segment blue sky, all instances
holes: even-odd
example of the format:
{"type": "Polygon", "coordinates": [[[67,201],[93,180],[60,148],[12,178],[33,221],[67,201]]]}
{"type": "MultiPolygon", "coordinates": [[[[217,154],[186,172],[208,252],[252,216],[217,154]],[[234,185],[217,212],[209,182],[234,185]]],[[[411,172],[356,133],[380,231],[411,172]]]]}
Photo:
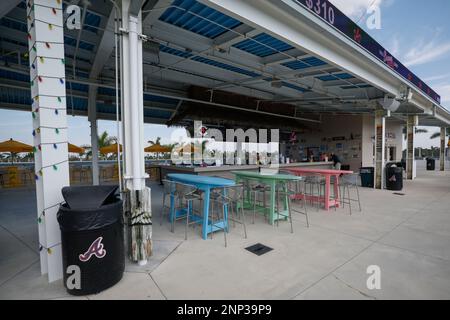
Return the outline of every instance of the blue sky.
{"type": "MultiPolygon", "coordinates": [[[[355,21],[360,21],[359,23],[369,34],[436,91],[441,97],[442,105],[450,110],[450,23],[449,19],[450,7],[450,0],[430,0],[426,1],[418,0],[329,0],[355,21]],[[368,16],[367,9],[372,5],[378,5],[381,11],[381,29],[375,29],[369,30],[366,24],[368,16]]],[[[430,140],[429,135],[440,130],[437,128],[428,128],[430,134],[421,134],[417,136],[417,147],[439,146],[439,139],[430,140]]]]}
{"type": "MultiPolygon", "coordinates": [[[[450,0],[330,0],[338,7],[362,26],[378,41],[441,95],[443,105],[450,109],[450,23],[449,19],[450,7],[450,0]],[[373,4],[379,5],[381,12],[381,30],[368,30],[366,26],[367,15],[365,13],[368,7],[373,4]]],[[[27,112],[0,110],[0,141],[12,138],[32,144],[31,123],[31,114],[27,112]]],[[[90,144],[90,133],[89,124],[86,117],[76,117],[68,116],[69,141],[77,145],[90,144]]],[[[150,125],[145,125],[145,140],[151,140],[161,136],[164,143],[168,143],[173,130],[164,126],[150,125]]],[[[430,140],[429,135],[439,129],[429,128],[430,134],[418,135],[418,147],[439,146],[439,139],[430,140]]],[[[116,127],[113,121],[99,121],[99,132],[106,130],[111,135],[116,136],[116,127]]]]}
{"type": "Polygon", "coordinates": [[[426,82],[441,95],[443,105],[450,110],[450,23],[449,19],[450,9],[450,0],[430,0],[426,1],[416,0],[330,0],[337,6],[356,21],[360,20],[359,24],[396,57],[426,82]],[[372,3],[379,6],[381,10],[381,29],[369,30],[366,25],[367,15],[363,15],[372,3]]]}

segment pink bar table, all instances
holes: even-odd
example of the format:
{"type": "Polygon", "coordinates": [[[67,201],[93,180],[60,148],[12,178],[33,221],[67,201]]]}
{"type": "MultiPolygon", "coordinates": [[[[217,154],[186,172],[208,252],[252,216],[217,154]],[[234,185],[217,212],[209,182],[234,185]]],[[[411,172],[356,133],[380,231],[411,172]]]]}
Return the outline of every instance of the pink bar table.
{"type": "MultiPolygon", "coordinates": [[[[339,191],[339,176],[342,174],[352,174],[355,172],[351,171],[342,170],[322,169],[300,168],[290,168],[284,170],[288,171],[297,176],[314,175],[320,175],[325,176],[326,181],[325,190],[325,195],[324,204],[325,210],[329,211],[329,208],[332,206],[339,207],[340,201],[339,196],[340,198],[339,191]],[[331,176],[335,176],[336,182],[334,188],[335,199],[331,200],[330,198],[331,180],[331,176]]],[[[319,201],[321,199],[316,199],[319,201]]]]}

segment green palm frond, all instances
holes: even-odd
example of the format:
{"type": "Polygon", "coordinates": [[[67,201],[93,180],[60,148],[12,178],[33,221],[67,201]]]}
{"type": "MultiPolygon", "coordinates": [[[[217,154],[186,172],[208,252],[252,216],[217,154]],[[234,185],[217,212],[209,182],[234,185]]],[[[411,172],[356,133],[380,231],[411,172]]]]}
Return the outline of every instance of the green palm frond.
{"type": "Polygon", "coordinates": [[[440,132],[435,132],[437,133],[432,134],[430,138],[431,139],[435,139],[440,137],[440,132]]]}

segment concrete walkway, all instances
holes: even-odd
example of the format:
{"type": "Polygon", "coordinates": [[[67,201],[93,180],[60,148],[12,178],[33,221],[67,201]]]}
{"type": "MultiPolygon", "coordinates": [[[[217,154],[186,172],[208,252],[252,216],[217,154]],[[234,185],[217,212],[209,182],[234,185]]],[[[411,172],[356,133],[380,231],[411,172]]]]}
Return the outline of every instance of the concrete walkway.
{"type": "MultiPolygon", "coordinates": [[[[305,219],[300,215],[294,217],[294,234],[290,233],[288,223],[280,223],[279,227],[268,226],[262,218],[248,225],[248,239],[244,240],[241,225],[231,230],[226,249],[221,232],[216,234],[213,240],[200,240],[200,228],[191,228],[188,241],[184,241],[184,227],[181,221],[172,235],[167,222],[159,226],[161,188],[153,186],[154,234],[154,256],[146,267],[128,264],[123,280],[114,287],[97,295],[76,299],[309,299],[450,299],[450,172],[420,172],[417,180],[405,182],[404,196],[395,195],[391,192],[362,189],[363,213],[354,210],[353,216],[349,215],[348,209],[327,212],[310,209],[311,228],[306,228],[305,219]],[[367,267],[375,264],[381,268],[381,290],[368,290],[366,283],[368,276],[367,267]],[[243,249],[255,243],[263,243],[275,250],[259,257],[243,249]]],[[[0,299],[74,299],[66,293],[61,281],[50,284],[40,275],[37,248],[37,228],[34,210],[35,200],[34,190],[0,190],[0,299]]]]}

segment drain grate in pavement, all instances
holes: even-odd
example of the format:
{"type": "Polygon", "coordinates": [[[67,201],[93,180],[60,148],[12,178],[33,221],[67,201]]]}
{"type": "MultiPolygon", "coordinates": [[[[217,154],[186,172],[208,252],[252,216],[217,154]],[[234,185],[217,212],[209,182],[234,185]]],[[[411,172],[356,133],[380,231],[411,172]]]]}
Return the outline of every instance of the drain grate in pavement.
{"type": "Polygon", "coordinates": [[[256,255],[260,256],[265,254],[273,250],[273,249],[264,245],[260,243],[259,243],[246,248],[244,248],[248,251],[256,255]]]}
{"type": "Polygon", "coordinates": [[[405,194],[403,193],[392,193],[395,195],[401,196],[405,196],[405,194]]]}

